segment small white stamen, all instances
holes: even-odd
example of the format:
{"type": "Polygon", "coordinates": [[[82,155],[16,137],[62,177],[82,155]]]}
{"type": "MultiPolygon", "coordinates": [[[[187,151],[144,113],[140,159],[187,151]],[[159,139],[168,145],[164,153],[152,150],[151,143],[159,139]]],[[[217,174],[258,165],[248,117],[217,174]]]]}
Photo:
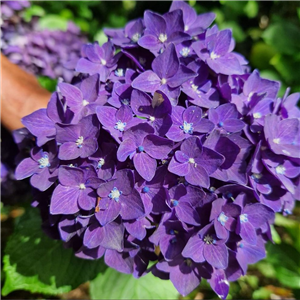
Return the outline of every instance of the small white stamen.
{"type": "Polygon", "coordinates": [[[181,129],[185,132],[183,133],[193,134],[193,130],[194,128],[192,127],[193,123],[187,123],[185,120],[183,124],[183,125],[180,126],[180,130],[181,129]]]}
{"type": "Polygon", "coordinates": [[[120,192],[115,186],[111,191],[112,192],[108,195],[109,197],[110,198],[116,201],[117,203],[119,200],[119,198],[122,194],[121,190],[120,192]]]}
{"type": "Polygon", "coordinates": [[[206,235],[203,240],[206,244],[212,244],[216,241],[209,235],[206,235]]]}
{"type": "Polygon", "coordinates": [[[223,226],[224,226],[228,219],[228,217],[224,214],[226,213],[222,212],[221,213],[217,219],[221,224],[223,226]]]}
{"type": "Polygon", "coordinates": [[[125,105],[129,105],[130,104],[130,100],[128,99],[122,99],[121,102],[125,105]]]}
{"type": "Polygon", "coordinates": [[[164,78],[161,79],[161,84],[166,84],[167,80],[164,78]]]}
{"type": "Polygon", "coordinates": [[[198,86],[194,84],[191,84],[191,86],[194,92],[195,90],[195,93],[198,89],[198,86]]]}
{"type": "Polygon", "coordinates": [[[82,183],[79,185],[79,189],[82,190],[86,189],[86,188],[85,184],[82,183]]]}
{"type": "Polygon", "coordinates": [[[106,63],[106,60],[101,58],[100,60],[102,65],[106,65],[107,61],[106,63]]]}
{"type": "Polygon", "coordinates": [[[262,114],[259,112],[255,113],[254,112],[253,117],[256,119],[258,119],[262,117],[262,114]]]}
{"type": "Polygon", "coordinates": [[[210,56],[212,60],[213,58],[213,60],[220,57],[220,55],[215,54],[217,53],[211,52],[210,56]]]}
{"type": "Polygon", "coordinates": [[[100,158],[98,162],[98,165],[97,166],[99,169],[104,165],[105,161],[103,158],[100,158]]]}
{"type": "Polygon", "coordinates": [[[248,222],[248,215],[247,214],[243,214],[241,215],[240,216],[240,222],[243,223],[248,222]]]}
{"type": "Polygon", "coordinates": [[[50,167],[49,158],[47,154],[44,154],[42,158],[38,160],[40,170],[41,169],[42,169],[46,167],[50,167]]]}
{"type": "Polygon", "coordinates": [[[151,116],[150,115],[149,119],[151,122],[155,121],[155,117],[151,116]]]}
{"type": "Polygon", "coordinates": [[[115,72],[114,72],[117,77],[123,77],[124,75],[124,70],[121,68],[117,68],[119,69],[115,70],[115,72]]]}
{"type": "Polygon", "coordinates": [[[278,165],[276,168],[276,173],[279,174],[284,175],[286,170],[286,168],[282,165],[278,165]]]}
{"type": "Polygon", "coordinates": [[[276,138],[274,140],[273,138],[273,142],[276,144],[279,144],[280,142],[280,138],[276,138]]]}
{"type": "Polygon", "coordinates": [[[188,57],[190,52],[190,49],[187,47],[185,47],[180,50],[180,54],[184,57],[188,57]]]}
{"type": "Polygon", "coordinates": [[[167,39],[167,35],[162,33],[159,35],[159,39],[161,43],[164,43],[167,39]]]}
{"type": "Polygon", "coordinates": [[[89,104],[90,103],[86,100],[83,100],[82,103],[83,106],[85,106],[89,104]]]}
{"type": "Polygon", "coordinates": [[[184,27],[184,31],[188,31],[189,29],[188,25],[185,25],[184,27]]]}
{"type": "Polygon", "coordinates": [[[195,164],[195,162],[194,158],[189,158],[188,162],[192,164],[195,164]]]}
{"type": "Polygon", "coordinates": [[[256,179],[261,179],[262,178],[262,174],[260,173],[254,173],[253,172],[252,177],[256,179]]]}
{"type": "Polygon", "coordinates": [[[139,40],[140,36],[141,37],[140,33],[136,33],[132,36],[131,41],[135,43],[139,40]]]}
{"type": "Polygon", "coordinates": [[[123,121],[119,120],[114,127],[116,129],[120,131],[121,132],[123,132],[125,128],[127,123],[125,122],[121,122],[123,121]]]}
{"type": "Polygon", "coordinates": [[[81,136],[76,140],[76,144],[78,148],[82,148],[83,140],[83,136],[81,136]]]}

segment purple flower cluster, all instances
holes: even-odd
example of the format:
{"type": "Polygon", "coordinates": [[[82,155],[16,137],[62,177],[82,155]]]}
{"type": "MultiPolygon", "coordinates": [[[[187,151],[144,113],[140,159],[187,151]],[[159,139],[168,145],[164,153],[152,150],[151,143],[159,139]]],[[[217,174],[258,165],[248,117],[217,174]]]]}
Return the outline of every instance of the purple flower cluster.
{"type": "Polygon", "coordinates": [[[17,12],[21,11],[25,8],[26,8],[30,6],[30,2],[25,0],[21,1],[3,0],[5,1],[1,1],[1,18],[5,20],[10,18],[14,16],[16,13],[17,12]]]}
{"type": "Polygon", "coordinates": [[[103,256],[107,265],[119,271],[139,277],[150,271],[161,279],[170,279],[180,294],[186,295],[198,286],[202,278],[206,278],[220,298],[225,299],[229,290],[229,283],[246,274],[247,266],[265,257],[265,243],[272,239],[270,228],[276,212],[290,214],[299,195],[300,110],[296,107],[300,93],[277,98],[280,83],[261,78],[257,69],[250,73],[245,58],[233,51],[234,41],[230,30],[220,30],[215,26],[209,27],[215,16],[211,13],[199,15],[186,3],[177,1],[172,3],[170,11],[163,15],[146,10],[143,18],[128,23],[124,29],[105,30],[110,40],[101,46],[97,43],[85,45],[75,68],[78,74],[71,83],[60,83],[52,96],[46,109],[39,110],[24,118],[23,123],[36,140],[36,145],[31,150],[31,155],[23,160],[16,169],[16,176],[19,180],[30,176],[31,185],[36,189],[34,205],[39,207],[42,213],[44,229],[55,238],[62,239],[68,247],[73,247],[78,258],[97,259],[103,256]],[[157,263],[148,268],[150,261],[157,263]]]}
{"type": "Polygon", "coordinates": [[[83,44],[87,42],[86,38],[80,33],[80,29],[73,23],[69,21],[67,31],[57,30],[43,30],[39,29],[38,22],[39,18],[35,17],[29,22],[25,22],[21,16],[13,13],[20,10],[30,5],[28,1],[1,1],[1,7],[3,15],[3,19],[1,23],[1,50],[6,57],[12,62],[18,65],[28,72],[40,76],[46,76],[55,79],[62,77],[65,81],[70,82],[73,77],[73,73],[72,68],[74,63],[78,60],[81,55],[81,48],[83,44]]]}

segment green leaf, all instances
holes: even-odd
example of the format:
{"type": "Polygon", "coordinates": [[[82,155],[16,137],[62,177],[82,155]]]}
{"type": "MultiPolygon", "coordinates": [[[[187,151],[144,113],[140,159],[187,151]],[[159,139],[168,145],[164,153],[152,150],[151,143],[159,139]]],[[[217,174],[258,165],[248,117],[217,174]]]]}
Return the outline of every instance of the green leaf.
{"type": "Polygon", "coordinates": [[[39,19],[38,25],[40,29],[57,30],[62,30],[66,31],[67,28],[68,20],[58,15],[50,14],[47,15],[39,19]]]}
{"type": "Polygon", "coordinates": [[[276,230],[274,226],[274,225],[269,226],[271,227],[271,232],[273,240],[276,244],[280,244],[281,243],[281,239],[280,236],[276,230]]]}
{"type": "Polygon", "coordinates": [[[268,243],[266,249],[267,247],[267,261],[272,264],[276,272],[276,278],[284,285],[291,288],[300,288],[300,272],[299,259],[300,255],[299,251],[289,244],[283,243],[275,245],[268,243]]]}
{"type": "Polygon", "coordinates": [[[3,264],[3,269],[5,273],[5,282],[2,291],[2,295],[6,295],[15,290],[26,290],[35,293],[42,293],[48,295],[54,295],[67,292],[75,288],[86,281],[93,279],[106,268],[102,260],[96,261],[89,261],[81,259],[75,257],[72,249],[64,249],[62,241],[53,240],[46,236],[41,229],[41,223],[38,209],[28,208],[25,213],[20,219],[13,233],[8,240],[4,253],[3,264]]]}
{"type": "Polygon", "coordinates": [[[273,293],[271,291],[263,287],[259,288],[259,289],[254,291],[252,297],[254,299],[270,299],[270,295],[273,293]]]}
{"type": "Polygon", "coordinates": [[[103,31],[102,29],[98,31],[94,37],[94,41],[98,41],[99,45],[103,45],[106,41],[107,43],[108,38],[107,37],[103,31]]]}
{"type": "Polygon", "coordinates": [[[23,17],[27,23],[28,22],[29,22],[33,16],[38,16],[40,17],[44,15],[45,13],[44,9],[40,6],[36,5],[32,5],[26,9],[23,13],[23,17]]]}
{"type": "Polygon", "coordinates": [[[266,43],[272,46],[277,49],[280,53],[292,55],[298,53],[300,49],[299,36],[299,27],[289,22],[280,21],[276,23],[271,25],[266,29],[262,35],[262,37],[266,43]]]}
{"type": "Polygon", "coordinates": [[[291,56],[276,54],[270,61],[270,62],[276,69],[287,82],[289,84],[299,84],[300,82],[300,61],[295,61],[291,56]]]}
{"type": "Polygon", "coordinates": [[[162,280],[154,276],[150,273],[145,276],[138,279],[134,278],[131,274],[126,274],[120,273],[115,270],[111,268],[107,268],[105,273],[98,277],[90,283],[90,291],[91,299],[178,299],[178,293],[171,282],[172,281],[168,281],[162,280]]]}
{"type": "Polygon", "coordinates": [[[246,6],[244,7],[244,11],[248,17],[249,18],[253,18],[257,16],[258,10],[258,3],[255,1],[248,1],[246,6]]]}
{"type": "Polygon", "coordinates": [[[253,45],[251,50],[250,57],[250,61],[252,66],[261,70],[270,68],[271,67],[269,61],[270,63],[271,58],[276,54],[276,52],[273,47],[262,42],[258,42],[253,45]]]}
{"type": "Polygon", "coordinates": [[[52,79],[48,77],[44,76],[40,76],[39,78],[38,76],[38,81],[42,87],[43,87],[48,90],[48,91],[53,92],[56,90],[57,83],[57,79],[52,79]]]}

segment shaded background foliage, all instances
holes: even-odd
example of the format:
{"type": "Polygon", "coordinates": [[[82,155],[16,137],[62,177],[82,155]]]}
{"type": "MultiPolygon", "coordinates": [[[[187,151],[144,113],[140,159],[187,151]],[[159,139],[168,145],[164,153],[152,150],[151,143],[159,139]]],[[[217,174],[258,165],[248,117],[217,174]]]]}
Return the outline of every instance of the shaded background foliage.
{"type": "MultiPolygon", "coordinates": [[[[96,277],[95,263],[86,278],[72,280],[73,269],[67,268],[62,271],[60,267],[63,261],[74,261],[69,250],[63,250],[60,244],[45,237],[39,229],[39,216],[33,212],[26,203],[30,201],[30,195],[22,195],[2,197],[1,211],[2,235],[2,252],[4,267],[1,278],[2,287],[7,276],[2,292],[6,299],[25,298],[40,298],[41,293],[49,298],[72,298],[111,299],[115,298],[142,299],[157,298],[157,294],[153,294],[159,287],[162,281],[153,281],[148,277],[154,288],[147,290],[145,283],[137,281],[128,275],[113,274],[111,270],[99,265],[100,274],[96,277]],[[41,244],[48,248],[41,263],[54,259],[54,264],[35,265],[30,269],[30,259],[34,260],[41,255],[41,244]],[[111,281],[112,277],[116,279],[118,294],[111,294],[105,286],[107,280],[111,281]],[[89,291],[87,285],[80,286],[75,294],[64,294],[89,279],[91,280],[89,291]],[[30,226],[37,228],[31,243],[27,234],[30,226]],[[27,262],[23,259],[25,254],[31,253],[27,262]],[[29,218],[36,224],[28,223],[29,218]]],[[[231,27],[236,43],[236,51],[242,53],[249,61],[253,69],[259,69],[262,77],[282,81],[280,96],[288,86],[292,92],[300,91],[300,46],[299,31],[300,10],[299,2],[283,1],[211,1],[207,2],[189,1],[198,13],[213,11],[217,17],[215,23],[222,29],[231,27]]],[[[300,267],[299,263],[300,251],[300,205],[295,208],[293,215],[287,218],[277,215],[273,232],[274,243],[267,246],[267,258],[248,269],[248,275],[231,285],[229,299],[300,299],[300,267]]],[[[41,17],[39,24],[41,28],[54,29],[65,29],[69,19],[76,23],[88,37],[89,41],[98,40],[100,44],[106,41],[102,28],[109,27],[122,27],[130,20],[143,16],[143,12],[148,9],[161,13],[168,11],[171,1],[113,1],[33,1],[31,7],[25,10],[24,17],[28,22],[35,14],[41,17]]],[[[198,289],[183,299],[215,299],[216,297],[204,280],[198,289]]],[[[176,293],[168,286],[162,286],[161,299],[176,299],[176,293]]],[[[39,80],[42,85],[50,91],[54,90],[56,81],[42,76],[39,80]]],[[[1,134],[3,141],[10,137],[5,132],[1,134]]],[[[87,266],[83,264],[81,267],[84,271],[87,266]]],[[[5,146],[1,142],[1,149],[5,146]]]]}

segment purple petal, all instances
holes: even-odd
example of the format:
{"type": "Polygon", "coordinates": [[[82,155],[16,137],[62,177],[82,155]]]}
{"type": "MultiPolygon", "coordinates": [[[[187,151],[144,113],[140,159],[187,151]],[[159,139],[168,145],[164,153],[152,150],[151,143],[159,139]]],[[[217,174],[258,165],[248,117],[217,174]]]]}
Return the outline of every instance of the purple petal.
{"type": "Polygon", "coordinates": [[[243,121],[236,119],[228,119],[223,122],[223,127],[226,131],[234,133],[234,132],[238,132],[242,130],[245,126],[245,123],[243,121]]]}
{"type": "Polygon", "coordinates": [[[147,153],[152,157],[156,159],[162,159],[166,158],[170,151],[172,150],[173,146],[173,142],[165,138],[159,137],[155,135],[150,134],[145,137],[143,144],[146,153],[147,153]]]}
{"type": "Polygon", "coordinates": [[[41,172],[37,174],[33,174],[33,175],[30,180],[31,185],[36,188],[43,192],[44,191],[46,191],[57,179],[57,175],[55,176],[51,176],[51,175],[48,168],[44,168],[41,172]]]}
{"type": "Polygon", "coordinates": [[[209,176],[207,172],[203,167],[198,164],[197,165],[197,166],[192,165],[189,163],[187,164],[190,164],[189,169],[189,171],[185,176],[186,181],[191,184],[202,187],[209,188],[210,184],[210,181],[209,176]]]}
{"type": "Polygon", "coordinates": [[[123,258],[123,253],[120,253],[115,250],[113,250],[107,249],[105,255],[104,260],[106,264],[110,267],[115,269],[120,272],[128,274],[132,274],[133,270],[133,264],[134,262],[132,257],[128,256],[125,258],[123,258]]]}
{"type": "Polygon", "coordinates": [[[79,187],[80,183],[85,183],[84,178],[84,173],[82,169],[71,167],[65,166],[61,166],[59,169],[59,180],[62,185],[69,186],[79,187]]]}
{"type": "Polygon", "coordinates": [[[94,192],[91,188],[87,188],[83,190],[80,190],[78,198],[78,204],[81,209],[88,211],[94,208],[96,204],[97,195],[95,191],[94,192]]]}
{"type": "Polygon", "coordinates": [[[200,225],[200,220],[199,216],[197,212],[189,203],[183,202],[179,202],[179,205],[175,207],[176,213],[179,220],[192,225],[196,226],[200,225]]]}
{"type": "Polygon", "coordinates": [[[229,283],[225,275],[224,270],[221,270],[215,269],[210,280],[208,280],[211,286],[211,287],[215,292],[221,299],[226,299],[227,296],[229,292],[229,283]]]}
{"type": "Polygon", "coordinates": [[[34,135],[37,137],[37,145],[40,146],[44,145],[46,142],[53,139],[56,133],[56,130],[53,121],[47,116],[46,109],[40,109],[27,116],[25,116],[22,120],[22,122],[27,129],[34,135]]]}
{"type": "Polygon", "coordinates": [[[257,203],[255,204],[246,206],[244,210],[244,213],[248,214],[248,220],[255,228],[259,228],[260,227],[269,220],[273,219],[274,218],[274,214],[273,210],[262,204],[257,203]]]}
{"type": "Polygon", "coordinates": [[[188,174],[189,170],[189,164],[188,162],[184,163],[178,162],[175,157],[173,157],[170,162],[168,166],[168,170],[172,173],[180,176],[184,176],[188,174]]]}
{"type": "Polygon", "coordinates": [[[251,223],[247,222],[240,224],[240,236],[247,242],[252,245],[255,245],[257,241],[257,236],[255,228],[253,227],[251,223]]]}
{"type": "Polygon", "coordinates": [[[153,93],[160,88],[161,84],[161,80],[153,71],[149,70],[148,70],[139,75],[138,77],[133,80],[132,85],[133,88],[146,92],[150,92],[153,93]]]}
{"type": "MultiPolygon", "coordinates": [[[[179,62],[174,44],[170,44],[163,53],[159,55],[154,59],[152,63],[152,67],[153,71],[157,74],[160,79],[166,79],[170,78],[175,75],[177,71],[179,66],[179,62]]],[[[180,84],[176,86],[173,87],[176,87],[180,85],[180,84]]]]}
{"type": "Polygon", "coordinates": [[[218,269],[223,269],[227,268],[228,264],[228,250],[225,244],[220,244],[216,245],[205,245],[203,251],[204,256],[208,263],[214,267],[218,269]]]}
{"type": "Polygon", "coordinates": [[[118,202],[112,199],[108,198],[104,198],[100,200],[99,205],[100,209],[95,215],[100,224],[103,226],[115,220],[119,215],[121,210],[121,206],[120,202],[118,202]]]}
{"type": "Polygon", "coordinates": [[[128,220],[137,219],[141,217],[145,214],[145,211],[143,203],[140,194],[134,189],[130,195],[122,197],[121,206],[122,206],[121,211],[121,215],[124,220],[128,220]]]}
{"type": "Polygon", "coordinates": [[[85,73],[92,75],[100,72],[102,65],[99,63],[95,63],[88,60],[84,58],[80,58],[77,63],[76,68],[76,72],[85,73]]]}
{"type": "Polygon", "coordinates": [[[78,158],[81,155],[82,151],[80,148],[78,148],[75,142],[66,142],[59,147],[59,151],[58,158],[62,160],[70,160],[78,158]]]}
{"type": "Polygon", "coordinates": [[[188,68],[182,65],[180,65],[178,69],[178,71],[173,77],[168,80],[167,79],[167,83],[171,88],[175,88],[180,86],[187,81],[197,76],[197,74],[188,68]]]}
{"type": "Polygon", "coordinates": [[[30,176],[31,176],[39,170],[38,163],[31,158],[27,158],[23,160],[22,160],[17,167],[15,171],[15,174],[16,180],[21,180],[30,176]]]}
{"type": "Polygon", "coordinates": [[[78,196],[79,192],[78,188],[71,187],[67,187],[60,185],[58,185],[54,190],[52,196],[50,206],[50,213],[54,215],[59,214],[74,214],[78,212],[79,210],[77,203],[78,196]]]}
{"type": "Polygon", "coordinates": [[[146,181],[150,181],[154,177],[157,165],[157,164],[156,160],[152,158],[146,153],[142,152],[143,153],[136,153],[133,158],[133,162],[136,169],[140,176],[144,178],[146,181]]]}
{"type": "Polygon", "coordinates": [[[196,235],[190,238],[182,252],[183,257],[192,258],[195,262],[199,262],[200,263],[205,261],[204,254],[203,256],[204,247],[205,243],[200,239],[198,235],[196,235]]]}
{"type": "Polygon", "coordinates": [[[166,23],[163,17],[158,14],[148,10],[144,12],[144,20],[145,26],[148,32],[149,32],[156,35],[158,37],[160,33],[165,33],[166,31],[166,23]]]}
{"type": "Polygon", "coordinates": [[[179,266],[177,266],[171,270],[173,271],[170,274],[170,279],[173,284],[180,294],[184,296],[188,295],[191,292],[200,284],[200,278],[199,274],[197,277],[197,272],[196,272],[184,262],[179,266]]]}
{"type": "Polygon", "coordinates": [[[119,147],[117,153],[117,157],[119,161],[123,162],[128,158],[126,157],[130,156],[136,152],[137,145],[135,145],[131,139],[127,139],[123,141],[119,147]]]}
{"type": "Polygon", "coordinates": [[[217,55],[222,56],[224,56],[229,50],[230,45],[231,41],[232,34],[230,30],[228,29],[227,29],[219,32],[217,35],[216,41],[213,52],[217,55]]]}

